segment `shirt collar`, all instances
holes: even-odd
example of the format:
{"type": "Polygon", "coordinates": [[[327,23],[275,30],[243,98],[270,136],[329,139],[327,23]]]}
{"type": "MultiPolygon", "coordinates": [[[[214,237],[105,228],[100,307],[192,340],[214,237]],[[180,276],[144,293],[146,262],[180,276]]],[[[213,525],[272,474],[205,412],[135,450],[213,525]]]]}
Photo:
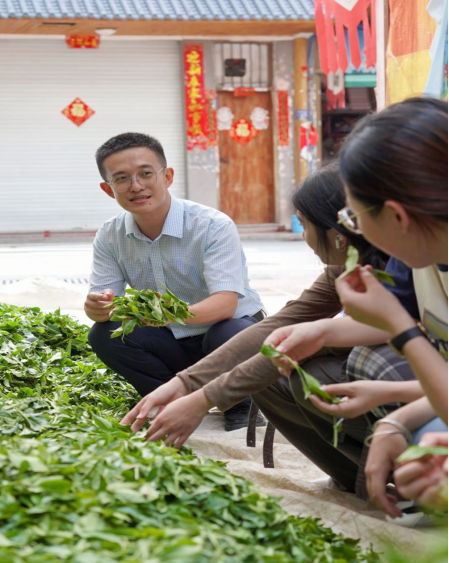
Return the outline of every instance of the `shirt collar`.
{"type": "Polygon", "coordinates": [[[183,238],[184,208],[183,203],[172,195],[171,196],[171,205],[163,227],[161,235],[165,235],[172,236],[178,238],[183,238]]]}
{"type": "MultiPolygon", "coordinates": [[[[178,238],[183,238],[184,208],[183,203],[172,195],[171,196],[171,202],[169,211],[165,220],[161,235],[166,235],[178,238]]],[[[131,234],[140,239],[147,239],[140,230],[131,213],[127,212],[125,218],[125,227],[127,236],[131,234]]]]}

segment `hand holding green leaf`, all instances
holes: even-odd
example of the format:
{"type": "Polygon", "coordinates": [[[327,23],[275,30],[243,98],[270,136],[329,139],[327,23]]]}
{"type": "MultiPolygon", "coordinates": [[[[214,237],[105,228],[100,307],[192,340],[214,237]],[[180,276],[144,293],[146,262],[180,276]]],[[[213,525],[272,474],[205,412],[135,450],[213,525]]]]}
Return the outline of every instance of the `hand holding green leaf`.
{"type": "MultiPolygon", "coordinates": [[[[354,272],[358,264],[359,260],[359,253],[357,249],[352,246],[348,246],[347,257],[345,264],[345,270],[335,281],[337,282],[354,272]]],[[[386,272],[382,270],[378,269],[371,269],[371,272],[380,282],[395,286],[395,282],[392,276],[386,272]]]]}
{"type": "Polygon", "coordinates": [[[122,338],[133,331],[136,326],[143,327],[149,325],[159,327],[164,326],[170,322],[175,322],[181,324],[188,318],[196,316],[188,311],[189,304],[181,300],[166,288],[166,293],[162,294],[156,291],[150,290],[138,290],[131,288],[126,290],[124,295],[113,298],[111,304],[105,307],[116,306],[111,312],[111,321],[121,321],[122,325],[111,333],[111,339],[122,335],[122,338]]]}
{"type": "Polygon", "coordinates": [[[421,446],[413,445],[409,446],[397,460],[398,463],[404,463],[420,459],[426,456],[448,456],[448,447],[442,446],[421,446]]]}
{"type": "MultiPolygon", "coordinates": [[[[307,372],[287,355],[277,350],[270,344],[261,346],[260,353],[269,358],[282,358],[288,361],[294,369],[298,372],[303,389],[305,399],[309,399],[310,395],[315,395],[329,403],[340,403],[340,399],[336,396],[332,395],[321,389],[321,384],[316,378],[307,372]]],[[[337,447],[338,443],[338,434],[341,427],[342,419],[338,420],[338,422],[334,416],[334,447],[337,447]]]]}

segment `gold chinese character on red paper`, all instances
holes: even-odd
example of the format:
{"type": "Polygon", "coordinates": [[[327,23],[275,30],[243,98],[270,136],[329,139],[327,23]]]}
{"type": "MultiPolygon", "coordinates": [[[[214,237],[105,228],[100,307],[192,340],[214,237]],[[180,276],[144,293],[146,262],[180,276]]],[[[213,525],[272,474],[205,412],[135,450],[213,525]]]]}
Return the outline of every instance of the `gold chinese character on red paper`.
{"type": "Polygon", "coordinates": [[[252,139],[257,136],[259,132],[248,120],[244,119],[240,119],[226,133],[237,142],[243,145],[245,145],[252,139]]]}
{"type": "Polygon", "coordinates": [[[184,72],[187,131],[187,149],[192,150],[195,148],[202,150],[206,149],[208,145],[207,128],[207,118],[204,81],[203,49],[202,44],[184,44],[184,72]]]}
{"type": "Polygon", "coordinates": [[[80,98],[76,98],[72,103],[62,110],[62,113],[76,125],[79,126],[81,125],[95,113],[92,109],[83,102],[80,98]]]}

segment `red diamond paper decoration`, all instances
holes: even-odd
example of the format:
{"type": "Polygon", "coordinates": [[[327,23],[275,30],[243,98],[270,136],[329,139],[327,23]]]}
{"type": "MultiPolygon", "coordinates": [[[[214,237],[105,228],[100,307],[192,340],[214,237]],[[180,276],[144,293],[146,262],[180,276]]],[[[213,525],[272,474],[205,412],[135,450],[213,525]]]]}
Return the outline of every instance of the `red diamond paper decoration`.
{"type": "Polygon", "coordinates": [[[245,145],[258,134],[259,131],[255,129],[253,125],[246,119],[242,118],[233,125],[231,129],[227,131],[228,135],[240,144],[245,145]]]}
{"type": "Polygon", "coordinates": [[[92,109],[83,102],[80,98],[76,98],[72,103],[62,110],[62,113],[76,125],[79,126],[81,125],[95,113],[92,109]]]}

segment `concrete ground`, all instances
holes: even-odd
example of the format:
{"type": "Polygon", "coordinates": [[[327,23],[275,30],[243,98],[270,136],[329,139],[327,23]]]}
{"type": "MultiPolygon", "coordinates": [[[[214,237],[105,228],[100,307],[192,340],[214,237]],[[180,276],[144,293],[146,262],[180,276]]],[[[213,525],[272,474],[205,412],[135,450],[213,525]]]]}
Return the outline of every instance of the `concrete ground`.
{"type": "MultiPolygon", "coordinates": [[[[80,243],[65,243],[54,244],[9,244],[0,246],[0,300],[19,305],[35,305],[45,309],[55,309],[59,307],[65,312],[72,314],[84,322],[89,322],[82,311],[84,298],[87,292],[92,253],[92,242],[80,243]],[[22,302],[26,293],[29,301],[22,302]],[[41,278],[32,282],[31,278],[41,278]]],[[[286,240],[250,240],[241,241],[247,258],[250,285],[259,292],[269,314],[275,313],[289,300],[295,298],[312,283],[322,270],[322,265],[304,241],[286,240]]]]}

